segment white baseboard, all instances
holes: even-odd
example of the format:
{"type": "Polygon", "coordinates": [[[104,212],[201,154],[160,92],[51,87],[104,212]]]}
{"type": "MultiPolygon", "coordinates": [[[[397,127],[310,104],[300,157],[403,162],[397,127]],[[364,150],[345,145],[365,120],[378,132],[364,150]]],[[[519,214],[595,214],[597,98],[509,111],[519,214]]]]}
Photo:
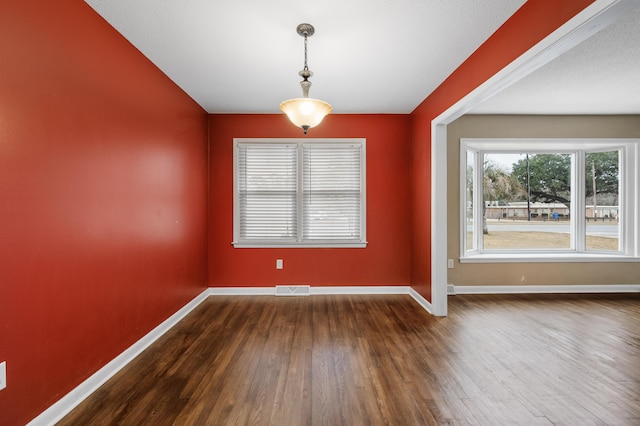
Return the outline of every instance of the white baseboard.
{"type": "MultiPolygon", "coordinates": [[[[410,294],[410,286],[309,286],[309,295],[318,295],[361,294],[365,295],[370,294],[410,294]]],[[[209,288],[209,294],[213,296],[228,295],[277,295],[277,286],[272,287],[213,287],[209,288]]]]}
{"type": "Polygon", "coordinates": [[[410,286],[325,286],[316,286],[311,288],[311,295],[356,295],[360,294],[364,295],[383,294],[409,294],[410,290],[410,286]]]}
{"type": "Polygon", "coordinates": [[[448,290],[448,294],[510,294],[563,293],[640,293],[640,285],[542,285],[520,286],[458,286],[448,285],[453,288],[453,293],[448,290]]]}
{"type": "Polygon", "coordinates": [[[416,291],[412,288],[409,288],[409,293],[416,302],[428,312],[428,313],[433,314],[432,304],[426,299],[416,291]]]}
{"type": "Polygon", "coordinates": [[[275,295],[275,287],[210,287],[208,290],[210,296],[216,296],[231,295],[235,296],[246,295],[275,295]]]}
{"type": "Polygon", "coordinates": [[[53,425],[60,420],[102,385],[175,325],[200,304],[209,296],[209,290],[206,290],[199,295],[178,311],[147,334],[79,385],[50,407],[28,423],[28,426],[45,426],[53,425]]]}

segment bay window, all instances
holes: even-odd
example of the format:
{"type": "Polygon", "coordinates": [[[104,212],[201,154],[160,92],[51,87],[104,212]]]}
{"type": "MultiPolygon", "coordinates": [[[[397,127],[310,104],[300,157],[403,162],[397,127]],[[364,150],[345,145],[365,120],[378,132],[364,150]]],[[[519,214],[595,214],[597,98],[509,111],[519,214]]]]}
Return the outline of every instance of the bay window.
{"type": "Polygon", "coordinates": [[[638,139],[461,139],[461,262],[506,261],[549,261],[630,260],[638,258],[638,139]]]}

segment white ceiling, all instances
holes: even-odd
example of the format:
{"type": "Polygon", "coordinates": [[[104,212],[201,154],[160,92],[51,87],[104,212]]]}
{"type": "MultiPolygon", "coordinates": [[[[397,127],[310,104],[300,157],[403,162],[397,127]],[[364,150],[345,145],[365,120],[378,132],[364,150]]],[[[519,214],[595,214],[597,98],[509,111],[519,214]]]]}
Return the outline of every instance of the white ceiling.
{"type": "MultiPolygon", "coordinates": [[[[303,39],[295,32],[298,23],[307,22],[315,26],[316,34],[309,38],[308,64],[313,73],[310,96],[332,103],[335,113],[410,113],[505,21],[523,4],[525,0],[327,0],[319,1],[263,0],[85,0],[104,18],[209,113],[279,113],[278,105],[282,100],[301,96],[298,73],[304,65],[303,39]]],[[[566,114],[640,113],[640,7],[621,20],[473,110],[472,113],[566,114]]]]}
{"type": "Polygon", "coordinates": [[[298,72],[302,69],[304,60],[303,39],[296,32],[297,25],[305,21],[315,26],[315,34],[308,40],[308,66],[313,73],[310,96],[332,103],[335,113],[409,113],[526,1],[520,0],[336,0],[311,1],[291,0],[85,0],[104,18],[209,113],[280,113],[278,106],[282,100],[301,96],[298,72]]]}

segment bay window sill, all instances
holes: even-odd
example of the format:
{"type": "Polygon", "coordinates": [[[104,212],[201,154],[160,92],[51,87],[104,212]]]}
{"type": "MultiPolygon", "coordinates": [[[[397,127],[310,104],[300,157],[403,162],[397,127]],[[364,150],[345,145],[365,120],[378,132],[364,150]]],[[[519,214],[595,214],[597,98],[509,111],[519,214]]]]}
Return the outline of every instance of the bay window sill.
{"type": "Polygon", "coordinates": [[[586,262],[595,263],[624,262],[640,262],[639,257],[625,255],[617,253],[616,254],[594,253],[482,253],[480,254],[470,255],[459,258],[460,263],[559,263],[582,263],[586,262]]]}

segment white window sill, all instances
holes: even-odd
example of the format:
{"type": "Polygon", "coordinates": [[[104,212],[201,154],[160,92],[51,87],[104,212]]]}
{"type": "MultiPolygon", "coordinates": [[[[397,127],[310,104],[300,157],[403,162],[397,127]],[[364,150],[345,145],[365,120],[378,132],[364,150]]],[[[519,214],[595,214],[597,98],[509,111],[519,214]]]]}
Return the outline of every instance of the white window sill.
{"type": "Polygon", "coordinates": [[[280,244],[274,243],[259,243],[237,242],[232,242],[233,248],[366,248],[368,243],[367,242],[357,243],[284,243],[280,244]]]}
{"type": "Polygon", "coordinates": [[[575,263],[588,262],[592,263],[623,262],[640,262],[640,258],[618,254],[588,253],[553,253],[489,253],[483,253],[459,258],[460,263],[553,263],[575,263]]]}

